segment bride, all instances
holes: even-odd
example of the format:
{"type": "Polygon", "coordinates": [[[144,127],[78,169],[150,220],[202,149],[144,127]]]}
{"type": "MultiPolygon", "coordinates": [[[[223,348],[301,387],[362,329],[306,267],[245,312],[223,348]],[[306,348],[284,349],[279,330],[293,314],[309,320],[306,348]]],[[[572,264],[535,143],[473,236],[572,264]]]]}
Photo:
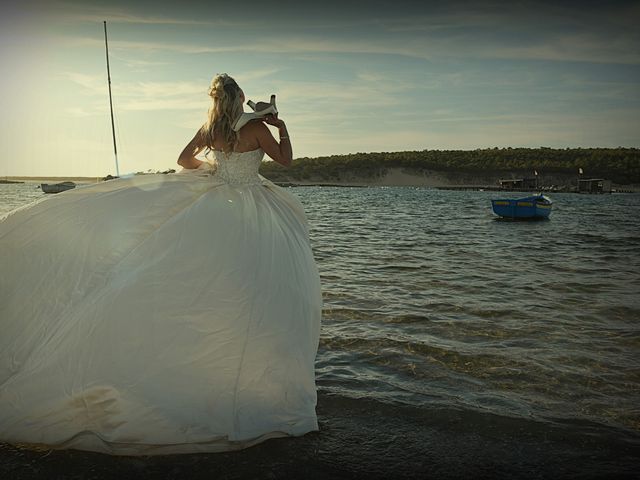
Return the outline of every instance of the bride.
{"type": "Polygon", "coordinates": [[[292,162],[291,144],[284,122],[276,116],[250,122],[235,133],[232,122],[242,113],[244,94],[232,78],[224,74],[214,77],[209,94],[213,98],[207,121],[178,158],[183,172],[167,175],[140,175],[79,187],[16,210],[0,220],[0,441],[131,455],[226,451],[244,448],[272,437],[304,434],[317,429],[314,360],[318,343],[322,302],[319,277],[309,242],[306,218],[301,204],[294,196],[257,174],[264,153],[285,166],[292,162]],[[194,158],[206,148],[215,158],[212,164],[194,158]],[[274,139],[265,123],[279,128],[280,143],[274,139]]]}

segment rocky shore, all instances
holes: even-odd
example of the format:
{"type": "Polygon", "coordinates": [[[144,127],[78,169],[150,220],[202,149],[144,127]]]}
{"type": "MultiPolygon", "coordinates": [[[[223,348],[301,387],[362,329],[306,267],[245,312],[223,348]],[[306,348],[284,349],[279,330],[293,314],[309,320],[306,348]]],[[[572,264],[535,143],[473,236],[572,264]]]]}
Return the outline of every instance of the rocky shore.
{"type": "MultiPolygon", "coordinates": [[[[302,180],[288,176],[284,173],[269,179],[282,186],[334,186],[357,187],[386,186],[417,187],[464,190],[502,190],[499,185],[499,179],[516,178],[504,172],[495,172],[489,171],[482,175],[471,174],[467,172],[435,171],[418,172],[400,168],[389,168],[385,174],[377,177],[369,177],[351,174],[347,174],[328,179],[318,176],[312,177],[302,180]]],[[[574,190],[577,183],[577,177],[566,175],[547,175],[539,177],[539,184],[542,191],[550,191],[569,192],[574,190]]],[[[613,184],[614,190],[620,192],[640,192],[640,184],[622,185],[613,184]]]]}

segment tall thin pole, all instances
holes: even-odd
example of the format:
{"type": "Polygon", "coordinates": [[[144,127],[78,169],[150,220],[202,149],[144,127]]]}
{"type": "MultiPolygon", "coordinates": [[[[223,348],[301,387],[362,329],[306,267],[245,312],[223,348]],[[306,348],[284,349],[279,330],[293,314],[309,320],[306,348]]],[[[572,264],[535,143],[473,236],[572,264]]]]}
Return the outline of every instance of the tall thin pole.
{"type": "Polygon", "coordinates": [[[116,144],[115,131],[113,109],[112,100],[111,83],[109,63],[108,47],[107,36],[107,30],[106,21],[104,21],[105,44],[107,69],[108,79],[109,99],[110,107],[111,121],[113,140],[113,144],[115,157],[116,167],[116,175],[119,176],[119,170],[117,148],[116,144]]]}

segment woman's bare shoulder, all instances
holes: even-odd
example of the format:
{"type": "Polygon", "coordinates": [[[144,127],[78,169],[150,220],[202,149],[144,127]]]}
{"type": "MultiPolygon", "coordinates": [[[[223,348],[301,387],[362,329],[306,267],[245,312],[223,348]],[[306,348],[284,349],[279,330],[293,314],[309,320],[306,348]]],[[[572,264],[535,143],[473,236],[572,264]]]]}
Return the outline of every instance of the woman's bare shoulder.
{"type": "Polygon", "coordinates": [[[260,147],[262,143],[261,139],[264,135],[264,129],[268,128],[262,122],[258,120],[254,120],[249,122],[239,130],[240,137],[239,140],[242,150],[253,150],[260,147]]]}
{"type": "Polygon", "coordinates": [[[247,134],[252,134],[257,136],[264,132],[267,128],[265,124],[259,119],[255,119],[250,121],[240,129],[240,135],[247,134]]]}

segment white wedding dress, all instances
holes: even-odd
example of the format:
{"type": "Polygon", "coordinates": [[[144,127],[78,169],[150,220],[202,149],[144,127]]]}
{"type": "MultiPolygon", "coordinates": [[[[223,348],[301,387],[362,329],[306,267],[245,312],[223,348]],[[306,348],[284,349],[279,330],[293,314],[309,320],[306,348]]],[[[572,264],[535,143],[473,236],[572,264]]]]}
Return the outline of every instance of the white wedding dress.
{"type": "Polygon", "coordinates": [[[0,221],[0,441],[37,444],[129,455],[224,451],[243,448],[275,436],[300,435],[317,429],[314,361],[318,344],[322,301],[319,277],[310,246],[305,213],[297,198],[257,174],[263,150],[226,155],[216,151],[217,169],[214,173],[199,169],[176,174],[135,176],[76,188],[19,209],[0,221]]]}

